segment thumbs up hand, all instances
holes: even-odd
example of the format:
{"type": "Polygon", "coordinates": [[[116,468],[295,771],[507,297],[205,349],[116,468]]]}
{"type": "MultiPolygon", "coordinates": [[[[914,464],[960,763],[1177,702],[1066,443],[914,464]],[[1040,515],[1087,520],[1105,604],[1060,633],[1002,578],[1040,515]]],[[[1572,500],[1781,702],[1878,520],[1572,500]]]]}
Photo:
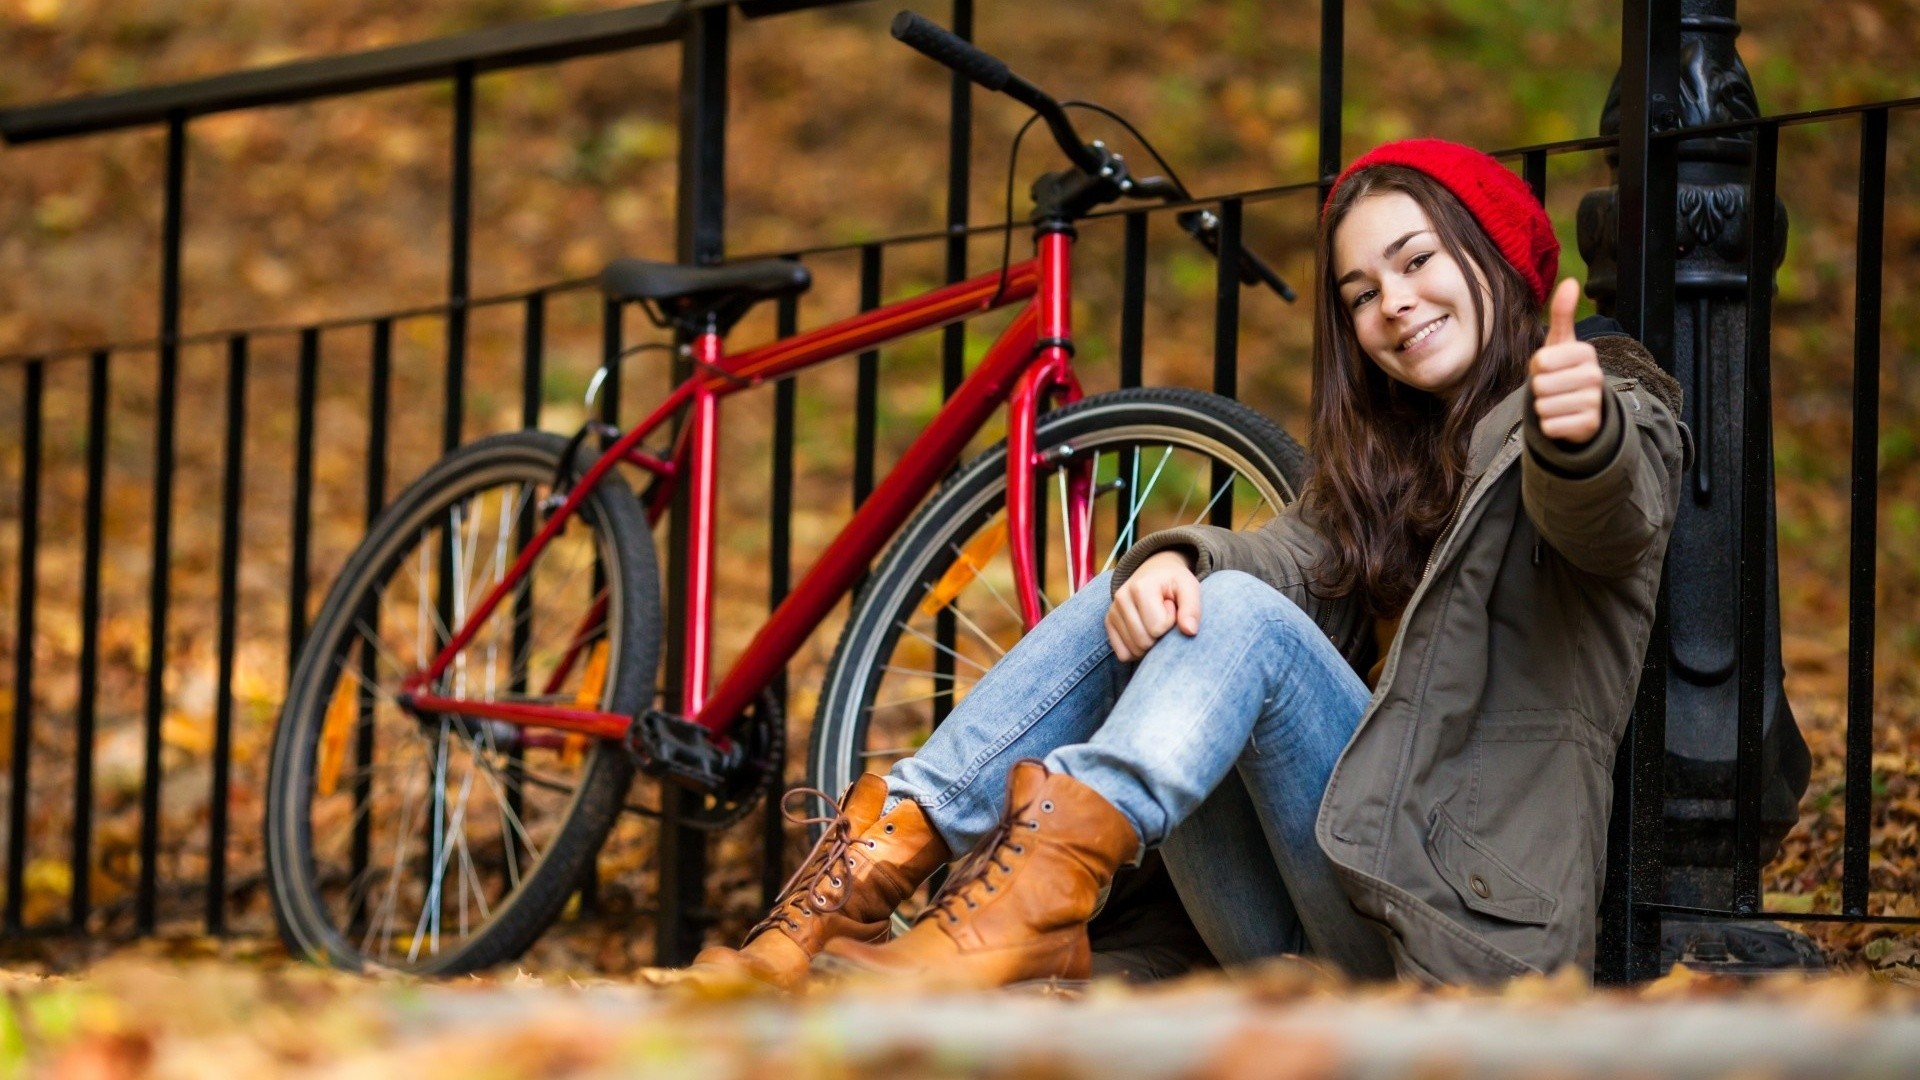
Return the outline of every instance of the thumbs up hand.
{"type": "Polygon", "coordinates": [[[1605,382],[1594,347],[1574,339],[1573,318],[1580,294],[1579,282],[1569,278],[1560,282],[1551,299],[1549,329],[1544,343],[1530,358],[1528,375],[1542,434],[1570,443],[1583,444],[1591,440],[1600,430],[1605,382]]]}

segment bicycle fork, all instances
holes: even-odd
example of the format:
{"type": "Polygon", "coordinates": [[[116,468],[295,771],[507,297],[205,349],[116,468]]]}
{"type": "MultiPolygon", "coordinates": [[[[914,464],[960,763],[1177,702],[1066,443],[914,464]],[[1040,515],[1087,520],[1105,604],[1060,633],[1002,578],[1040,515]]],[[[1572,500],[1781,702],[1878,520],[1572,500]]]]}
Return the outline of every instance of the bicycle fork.
{"type": "MultiPolygon", "coordinates": [[[[1036,477],[1041,470],[1057,463],[1057,459],[1043,460],[1037,449],[1036,432],[1041,411],[1052,404],[1071,405],[1083,396],[1072,366],[1073,349],[1070,308],[1071,232],[1064,230],[1044,231],[1039,238],[1040,281],[1035,300],[1037,358],[1011,393],[1009,412],[1007,506],[1011,560],[1022,620],[1029,632],[1043,617],[1041,598],[1045,589],[1038,572],[1036,537],[1046,519],[1045,494],[1037,490],[1036,477]]],[[[1092,463],[1071,463],[1065,471],[1062,507],[1067,575],[1071,591],[1078,591],[1092,576],[1093,554],[1092,519],[1092,463]]]]}

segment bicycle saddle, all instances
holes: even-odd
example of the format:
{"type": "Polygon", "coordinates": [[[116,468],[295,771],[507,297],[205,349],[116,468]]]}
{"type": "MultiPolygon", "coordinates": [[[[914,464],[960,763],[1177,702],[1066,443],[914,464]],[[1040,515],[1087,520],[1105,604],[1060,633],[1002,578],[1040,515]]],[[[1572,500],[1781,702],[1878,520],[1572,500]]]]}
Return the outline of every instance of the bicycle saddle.
{"type": "Polygon", "coordinates": [[[812,284],[808,268],[793,260],[772,258],[712,266],[694,266],[625,258],[613,261],[600,273],[600,288],[607,297],[615,302],[652,301],[676,308],[700,308],[732,302],[750,303],[805,291],[812,284]]]}

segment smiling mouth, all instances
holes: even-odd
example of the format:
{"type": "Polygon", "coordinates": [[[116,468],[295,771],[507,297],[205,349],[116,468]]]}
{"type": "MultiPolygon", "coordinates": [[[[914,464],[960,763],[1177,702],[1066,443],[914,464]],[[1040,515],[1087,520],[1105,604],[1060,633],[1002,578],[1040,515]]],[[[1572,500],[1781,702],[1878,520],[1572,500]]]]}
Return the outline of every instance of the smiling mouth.
{"type": "Polygon", "coordinates": [[[1444,315],[1429,323],[1400,343],[1397,347],[1397,351],[1404,352],[1414,349],[1440,329],[1451,317],[1444,315]]]}

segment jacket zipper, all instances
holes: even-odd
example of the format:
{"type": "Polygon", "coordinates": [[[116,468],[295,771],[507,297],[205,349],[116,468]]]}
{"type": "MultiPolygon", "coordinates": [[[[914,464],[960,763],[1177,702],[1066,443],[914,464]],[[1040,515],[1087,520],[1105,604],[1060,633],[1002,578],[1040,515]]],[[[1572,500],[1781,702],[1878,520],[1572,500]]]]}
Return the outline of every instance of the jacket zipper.
{"type": "Polygon", "coordinates": [[[1421,577],[1423,582],[1432,571],[1443,544],[1449,536],[1452,528],[1469,493],[1477,481],[1476,479],[1463,486],[1440,535],[1436,537],[1421,577]]]}

